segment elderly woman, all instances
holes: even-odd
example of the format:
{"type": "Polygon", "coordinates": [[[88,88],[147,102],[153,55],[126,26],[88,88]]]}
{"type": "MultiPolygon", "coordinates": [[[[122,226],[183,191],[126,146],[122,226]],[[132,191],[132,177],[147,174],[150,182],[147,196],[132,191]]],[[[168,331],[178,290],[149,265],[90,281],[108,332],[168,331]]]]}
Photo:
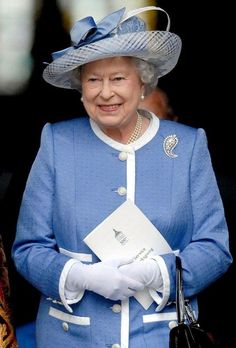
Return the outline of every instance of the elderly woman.
{"type": "MultiPolygon", "coordinates": [[[[175,252],[180,255],[183,266],[184,289],[186,296],[191,297],[192,305],[197,313],[197,294],[226,272],[232,261],[228,244],[228,233],[222,204],[211,163],[204,130],[191,128],[172,121],[161,120],[149,111],[138,109],[139,102],[157,85],[157,79],[171,71],[177,63],[181,48],[181,40],[176,34],[169,32],[169,18],[166,31],[148,31],[138,14],[145,11],[162,9],[150,6],[125,13],[125,7],[112,13],[96,24],[91,16],[76,22],[71,32],[73,46],[53,54],[53,60],[44,70],[43,77],[49,83],[58,87],[79,89],[88,116],[43,126],[40,148],[32,167],[26,186],[18,220],[16,237],[13,247],[13,257],[18,271],[42,293],[36,324],[37,348],[54,347],[109,348],[169,348],[169,330],[175,323],[175,252]],[[132,252],[126,257],[118,254],[108,245],[103,244],[110,256],[100,260],[95,252],[88,247],[85,239],[91,231],[95,230],[127,201],[139,209],[169,246],[168,252],[152,254],[142,260],[135,258],[132,252]],[[149,295],[149,303],[144,304],[136,295],[141,292],[149,295]]],[[[122,212],[124,220],[131,221],[135,218],[128,209],[122,212]]],[[[144,229],[139,236],[148,239],[149,231],[144,229]]],[[[133,230],[133,236],[138,240],[137,231],[133,230]]],[[[128,240],[120,239],[121,244],[128,240]]]]}

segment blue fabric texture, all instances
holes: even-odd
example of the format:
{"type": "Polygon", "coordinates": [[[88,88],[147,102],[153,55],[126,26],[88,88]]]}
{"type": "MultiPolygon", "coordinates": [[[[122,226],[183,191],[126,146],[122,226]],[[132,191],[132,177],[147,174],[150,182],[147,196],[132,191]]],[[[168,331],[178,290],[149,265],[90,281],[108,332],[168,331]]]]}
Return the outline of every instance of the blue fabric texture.
{"type": "Polygon", "coordinates": [[[30,322],[23,325],[19,326],[16,327],[16,333],[17,341],[19,348],[36,348],[35,329],[35,322],[30,322]]]}

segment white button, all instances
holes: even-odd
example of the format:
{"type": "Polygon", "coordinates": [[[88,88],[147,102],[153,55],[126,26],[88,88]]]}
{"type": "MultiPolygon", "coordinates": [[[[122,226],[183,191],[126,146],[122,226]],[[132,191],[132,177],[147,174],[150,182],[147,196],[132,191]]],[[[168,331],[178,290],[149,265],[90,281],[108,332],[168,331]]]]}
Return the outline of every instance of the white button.
{"type": "Polygon", "coordinates": [[[177,326],[177,322],[175,321],[170,321],[169,324],[169,328],[171,329],[177,326]]]}
{"type": "Polygon", "coordinates": [[[64,331],[68,331],[69,330],[69,326],[68,323],[64,322],[63,321],[62,326],[64,330],[64,331]]]}
{"type": "Polygon", "coordinates": [[[120,313],[121,311],[121,305],[119,304],[115,304],[111,307],[113,312],[116,313],[120,313]]]}
{"type": "Polygon", "coordinates": [[[125,161],[126,160],[128,156],[126,152],[120,152],[119,154],[119,158],[121,161],[125,161]]]}
{"type": "Polygon", "coordinates": [[[112,348],[120,348],[120,344],[116,343],[112,345],[112,348]]]}
{"type": "Polygon", "coordinates": [[[119,187],[117,191],[120,196],[122,196],[126,195],[127,191],[125,187],[119,187]]]}

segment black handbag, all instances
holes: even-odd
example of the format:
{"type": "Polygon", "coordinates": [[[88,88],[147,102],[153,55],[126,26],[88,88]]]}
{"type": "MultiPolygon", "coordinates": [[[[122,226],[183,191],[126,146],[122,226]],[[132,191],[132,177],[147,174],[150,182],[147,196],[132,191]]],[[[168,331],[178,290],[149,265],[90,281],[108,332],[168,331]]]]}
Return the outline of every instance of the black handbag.
{"type": "Polygon", "coordinates": [[[178,320],[177,326],[173,327],[170,332],[169,348],[212,348],[216,347],[212,340],[206,331],[200,327],[200,325],[197,320],[191,307],[189,300],[184,298],[183,288],[182,283],[182,269],[181,260],[177,255],[176,260],[176,300],[177,322],[178,320]]]}

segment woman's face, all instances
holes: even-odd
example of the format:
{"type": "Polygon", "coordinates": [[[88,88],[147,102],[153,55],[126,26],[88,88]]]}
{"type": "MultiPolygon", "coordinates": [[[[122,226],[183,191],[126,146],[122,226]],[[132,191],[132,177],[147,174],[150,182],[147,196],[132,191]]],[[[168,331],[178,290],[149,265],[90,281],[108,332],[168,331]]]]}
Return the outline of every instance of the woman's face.
{"type": "Polygon", "coordinates": [[[124,129],[129,126],[129,124],[136,121],[136,111],[144,88],[139,76],[137,69],[132,59],[128,57],[114,57],[100,60],[88,63],[81,68],[81,78],[83,102],[85,108],[89,116],[103,129],[115,128],[124,129]]]}

